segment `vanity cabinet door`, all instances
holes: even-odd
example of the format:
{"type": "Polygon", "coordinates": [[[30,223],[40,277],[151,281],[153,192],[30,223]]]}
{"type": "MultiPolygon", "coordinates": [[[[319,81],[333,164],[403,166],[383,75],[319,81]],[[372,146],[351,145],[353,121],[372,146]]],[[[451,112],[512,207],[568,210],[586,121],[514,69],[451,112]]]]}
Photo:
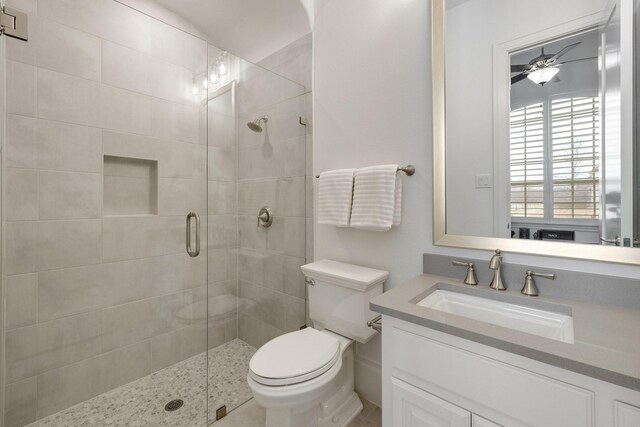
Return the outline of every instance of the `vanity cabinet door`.
{"type": "Polygon", "coordinates": [[[614,401],[615,427],[636,427],[640,426],[640,408],[624,403],[618,401],[614,401]]]}
{"type": "Polygon", "coordinates": [[[472,414],[472,427],[501,427],[500,425],[481,417],[475,414],[472,414]]]}
{"type": "Polygon", "coordinates": [[[392,392],[392,413],[393,427],[471,427],[471,413],[459,407],[449,403],[413,386],[395,378],[391,378],[392,392]]]}

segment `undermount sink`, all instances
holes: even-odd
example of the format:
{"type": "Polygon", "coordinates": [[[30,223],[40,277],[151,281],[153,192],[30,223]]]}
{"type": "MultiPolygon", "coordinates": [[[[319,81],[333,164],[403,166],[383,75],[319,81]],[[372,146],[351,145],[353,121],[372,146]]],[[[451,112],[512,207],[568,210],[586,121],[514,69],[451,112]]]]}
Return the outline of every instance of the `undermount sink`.
{"type": "Polygon", "coordinates": [[[483,322],[492,324],[572,344],[574,343],[573,322],[571,315],[530,307],[509,302],[491,299],[448,290],[438,289],[417,303],[417,305],[483,322]]]}

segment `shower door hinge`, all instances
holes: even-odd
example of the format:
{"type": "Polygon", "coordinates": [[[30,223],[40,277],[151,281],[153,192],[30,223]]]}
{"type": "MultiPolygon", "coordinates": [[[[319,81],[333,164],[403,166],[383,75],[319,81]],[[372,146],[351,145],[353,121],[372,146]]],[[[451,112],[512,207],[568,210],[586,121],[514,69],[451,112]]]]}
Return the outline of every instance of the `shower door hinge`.
{"type": "Polygon", "coordinates": [[[26,41],[28,40],[28,18],[27,14],[8,7],[2,7],[2,10],[0,14],[0,34],[4,34],[8,36],[20,39],[26,41]]]}

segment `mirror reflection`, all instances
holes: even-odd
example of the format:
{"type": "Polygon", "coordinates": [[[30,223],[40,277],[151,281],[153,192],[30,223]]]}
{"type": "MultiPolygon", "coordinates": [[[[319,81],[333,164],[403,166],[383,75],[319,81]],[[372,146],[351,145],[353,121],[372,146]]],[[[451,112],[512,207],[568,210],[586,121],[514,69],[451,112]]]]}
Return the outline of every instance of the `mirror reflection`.
{"type": "Polygon", "coordinates": [[[530,2],[506,0],[446,0],[446,217],[448,234],[519,239],[570,242],[584,244],[638,247],[638,210],[640,152],[635,134],[636,112],[635,33],[634,28],[635,0],[579,0],[530,2]]]}

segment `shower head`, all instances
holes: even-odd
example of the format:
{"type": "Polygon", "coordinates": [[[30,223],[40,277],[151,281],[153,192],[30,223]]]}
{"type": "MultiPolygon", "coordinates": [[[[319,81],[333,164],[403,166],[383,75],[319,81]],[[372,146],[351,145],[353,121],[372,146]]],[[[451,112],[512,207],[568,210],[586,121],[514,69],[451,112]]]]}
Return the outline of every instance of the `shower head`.
{"type": "Polygon", "coordinates": [[[264,116],[258,118],[251,122],[247,123],[248,128],[254,132],[259,133],[263,131],[263,127],[261,126],[261,122],[267,123],[268,121],[268,117],[264,116]]]}
{"type": "Polygon", "coordinates": [[[255,122],[248,122],[247,125],[249,128],[251,130],[258,133],[262,132],[262,130],[263,130],[261,126],[255,122]]]}

